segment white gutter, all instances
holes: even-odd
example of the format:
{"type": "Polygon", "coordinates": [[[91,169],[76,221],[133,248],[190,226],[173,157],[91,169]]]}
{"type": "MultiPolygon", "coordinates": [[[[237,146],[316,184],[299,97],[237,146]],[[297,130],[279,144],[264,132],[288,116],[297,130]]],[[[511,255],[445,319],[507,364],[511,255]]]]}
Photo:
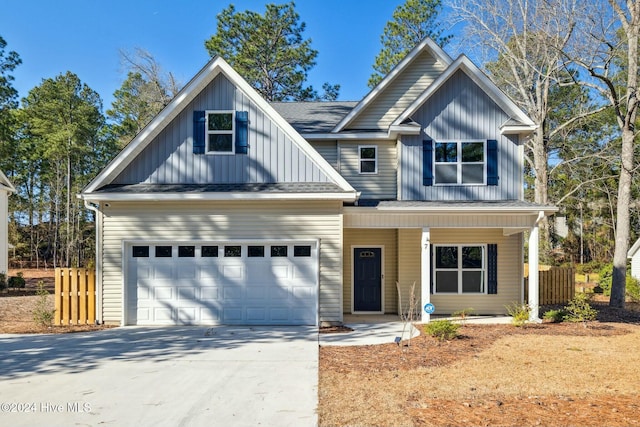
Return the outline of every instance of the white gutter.
{"type": "Polygon", "coordinates": [[[300,135],[308,141],[319,140],[385,140],[396,139],[401,135],[419,135],[422,131],[421,127],[400,125],[392,125],[387,132],[382,131],[372,132],[335,133],[303,133],[300,135]]]}
{"type": "Polygon", "coordinates": [[[356,200],[358,196],[358,192],[340,193],[283,193],[253,192],[249,193],[245,192],[205,192],[191,193],[187,192],[165,193],[149,192],[151,193],[83,193],[78,196],[86,201],[179,201],[190,200],[195,201],[199,200],[206,201],[261,200],[338,200],[348,202],[352,202],[356,200]]]}
{"type": "Polygon", "coordinates": [[[84,200],[84,206],[95,213],[96,245],[95,258],[95,265],[96,273],[95,271],[96,285],[96,323],[102,323],[103,316],[102,301],[103,300],[102,289],[102,227],[101,213],[96,205],[93,204],[87,200],[84,200]]]}

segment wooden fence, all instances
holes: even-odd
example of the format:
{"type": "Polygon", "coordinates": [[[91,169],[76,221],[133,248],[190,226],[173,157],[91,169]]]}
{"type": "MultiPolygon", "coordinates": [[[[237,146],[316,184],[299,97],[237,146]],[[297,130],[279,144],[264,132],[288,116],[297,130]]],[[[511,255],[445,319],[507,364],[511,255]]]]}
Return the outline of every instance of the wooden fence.
{"type": "Polygon", "coordinates": [[[91,324],[95,323],[96,317],[96,299],[95,274],[94,270],[81,268],[56,268],[55,273],[55,325],[68,325],[91,324]]]}
{"type": "MultiPolygon", "coordinates": [[[[569,268],[558,268],[554,267],[545,271],[539,271],[539,305],[565,304],[575,296],[575,269],[569,268]]],[[[525,301],[528,301],[528,277],[525,277],[525,301]]]]}

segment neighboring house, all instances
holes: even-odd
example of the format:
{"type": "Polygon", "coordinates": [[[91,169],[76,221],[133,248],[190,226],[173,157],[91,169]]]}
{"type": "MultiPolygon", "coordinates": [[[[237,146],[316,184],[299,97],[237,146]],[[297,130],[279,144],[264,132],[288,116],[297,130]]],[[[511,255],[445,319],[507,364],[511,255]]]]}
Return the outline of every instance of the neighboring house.
{"type": "Polygon", "coordinates": [[[9,194],[15,192],[15,188],[0,169],[0,273],[8,274],[8,250],[9,246],[8,239],[8,198],[9,194]]]}
{"type": "MultiPolygon", "coordinates": [[[[437,315],[471,307],[479,314],[504,314],[506,304],[523,301],[524,234],[528,231],[529,262],[535,270],[538,260],[538,221],[557,209],[523,201],[523,141],[534,128],[534,123],[464,55],[454,60],[430,40],[423,41],[361,102],[267,103],[221,58],[213,58],[157,117],[85,188],[80,195],[97,214],[97,267],[99,319],[112,324],[317,324],[321,322],[341,322],[346,313],[399,313],[398,282],[405,303],[411,287],[415,282],[420,308],[433,303],[437,315]]],[[[538,296],[536,280],[530,281],[530,295],[538,296]]],[[[537,317],[536,296],[530,302],[537,317]]],[[[424,322],[430,316],[421,309],[424,322]]]]}
{"type": "Polygon", "coordinates": [[[638,239],[632,246],[628,251],[627,258],[631,259],[631,276],[639,280],[640,280],[640,239],[638,239]]]}

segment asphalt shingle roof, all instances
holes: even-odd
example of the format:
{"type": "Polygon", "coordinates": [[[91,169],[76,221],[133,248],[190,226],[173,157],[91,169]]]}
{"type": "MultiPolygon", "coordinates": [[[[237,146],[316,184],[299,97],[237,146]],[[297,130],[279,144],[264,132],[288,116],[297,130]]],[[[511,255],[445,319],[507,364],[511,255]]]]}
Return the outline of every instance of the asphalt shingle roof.
{"type": "Polygon", "coordinates": [[[331,102],[273,102],[271,104],[278,113],[293,126],[296,131],[302,134],[307,133],[329,133],[358,103],[354,101],[333,101],[331,102]]]}
{"type": "Polygon", "coordinates": [[[344,192],[338,185],[331,183],[307,183],[294,182],[290,183],[259,183],[237,184],[114,184],[108,185],[96,190],[96,193],[196,193],[219,192],[244,192],[248,193],[255,192],[284,193],[337,193],[344,192]]]}

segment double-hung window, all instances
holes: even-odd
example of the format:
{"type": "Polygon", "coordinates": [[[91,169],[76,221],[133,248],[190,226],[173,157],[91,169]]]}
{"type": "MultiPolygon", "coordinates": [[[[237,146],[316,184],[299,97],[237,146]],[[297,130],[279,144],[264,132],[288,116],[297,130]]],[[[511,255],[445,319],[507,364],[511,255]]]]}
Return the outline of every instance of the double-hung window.
{"type": "Polygon", "coordinates": [[[359,174],[376,174],[378,171],[378,146],[358,146],[359,164],[359,174]]]}
{"type": "Polygon", "coordinates": [[[235,111],[206,111],[205,117],[206,119],[206,146],[207,153],[224,154],[233,154],[235,145],[235,111]]]}
{"type": "Polygon", "coordinates": [[[434,267],[435,293],[451,293],[455,294],[478,293],[487,293],[486,280],[486,245],[462,244],[464,245],[434,245],[434,267]]]}
{"type": "Polygon", "coordinates": [[[486,184],[486,141],[455,141],[453,142],[436,142],[434,147],[435,155],[435,185],[486,184]]]}

